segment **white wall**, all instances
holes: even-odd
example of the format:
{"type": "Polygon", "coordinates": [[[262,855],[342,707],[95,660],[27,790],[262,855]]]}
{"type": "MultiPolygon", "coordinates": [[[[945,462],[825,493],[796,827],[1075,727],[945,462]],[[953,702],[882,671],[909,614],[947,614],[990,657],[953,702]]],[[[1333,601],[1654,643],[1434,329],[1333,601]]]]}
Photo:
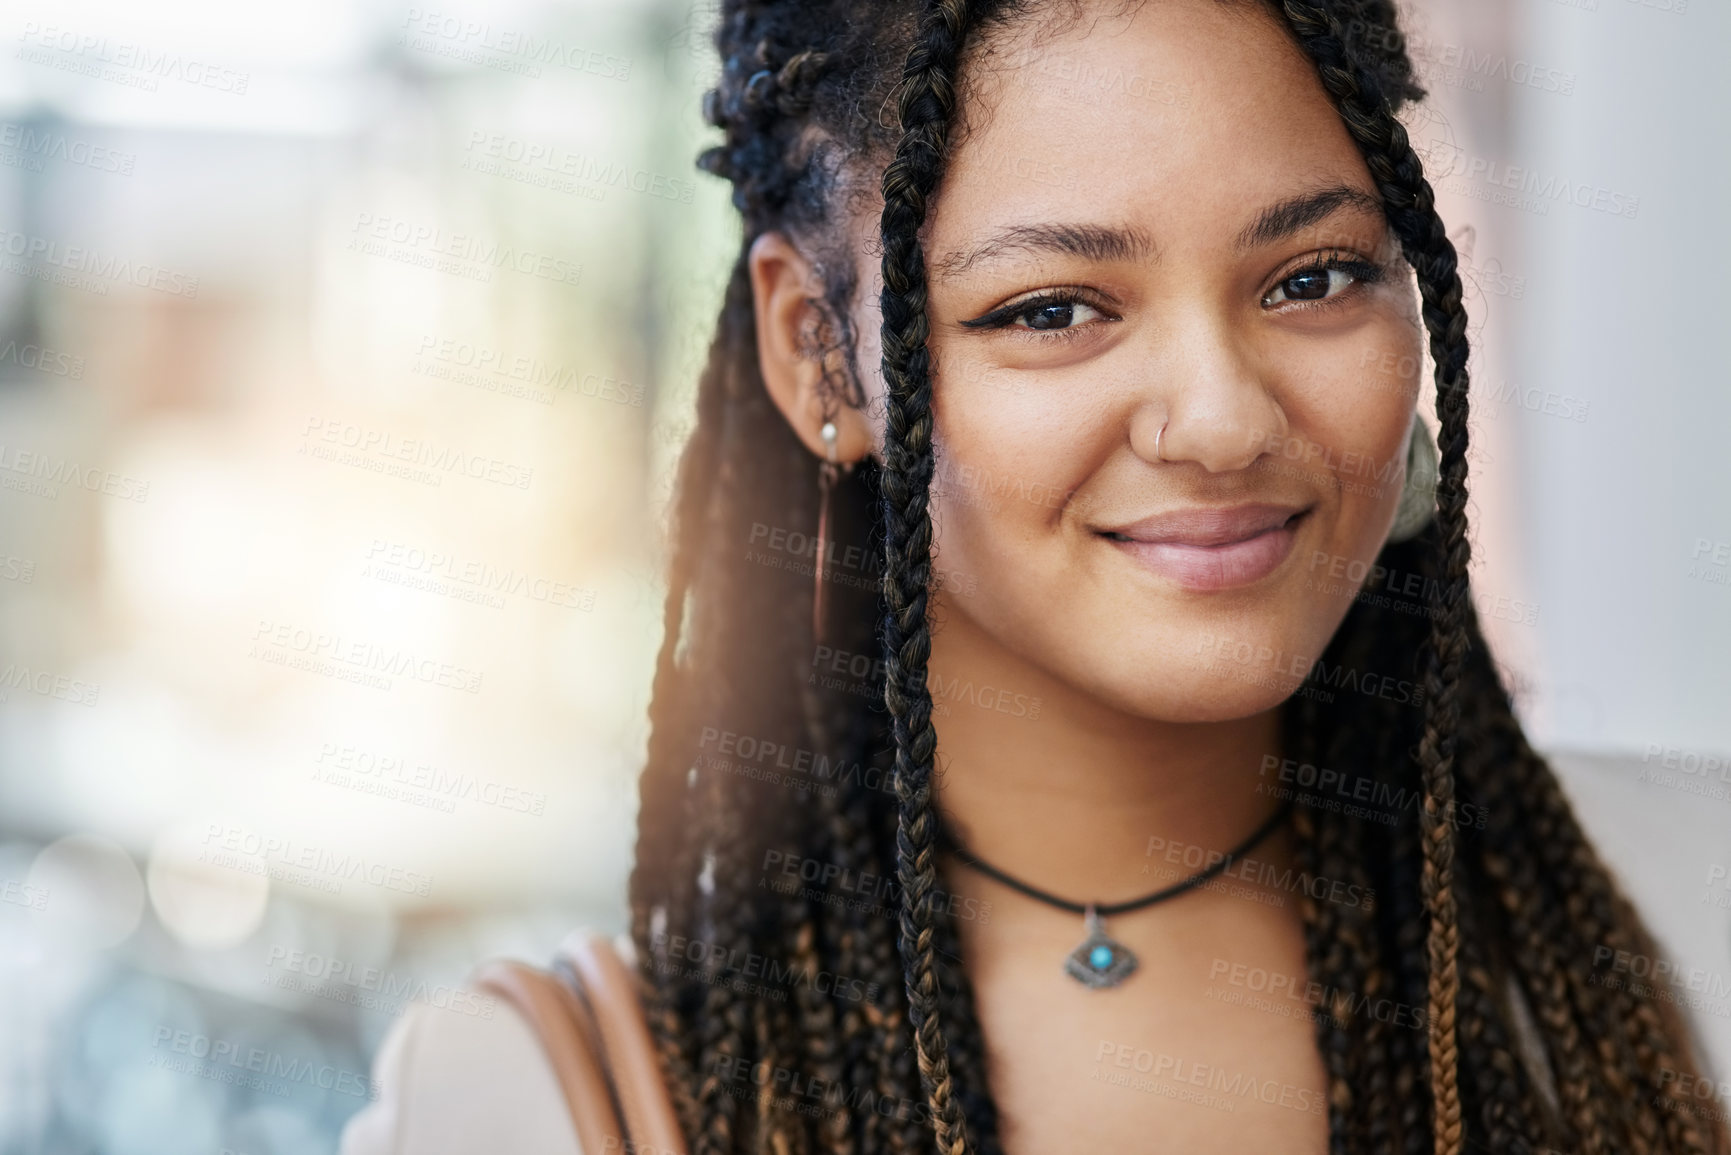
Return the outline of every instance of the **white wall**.
{"type": "Polygon", "coordinates": [[[1731,364],[1724,344],[1731,327],[1731,230],[1726,219],[1731,190],[1731,7],[1718,0],[1656,0],[1672,9],[1626,0],[1597,0],[1596,12],[1544,0],[1513,3],[1516,53],[1558,62],[1578,76],[1571,96],[1560,99],[1525,93],[1511,103],[1509,160],[1640,199],[1633,219],[1558,203],[1543,217],[1524,213],[1515,254],[1531,283],[1506,350],[1519,379],[1590,402],[1584,422],[1522,412],[1515,417],[1520,470],[1518,508],[1521,560],[1540,610],[1535,678],[1544,705],[1532,717],[1538,739],[1551,746],[1646,751],[1650,742],[1706,753],[1731,754],[1731,563],[1703,567],[1694,557],[1700,539],[1731,554],[1731,364]]]}

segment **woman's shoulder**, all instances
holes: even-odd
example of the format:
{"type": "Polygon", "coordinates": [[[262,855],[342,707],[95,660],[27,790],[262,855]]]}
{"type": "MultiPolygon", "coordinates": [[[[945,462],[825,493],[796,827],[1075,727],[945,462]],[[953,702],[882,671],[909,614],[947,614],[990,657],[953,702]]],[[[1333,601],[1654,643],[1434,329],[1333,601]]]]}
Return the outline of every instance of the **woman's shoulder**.
{"type": "Polygon", "coordinates": [[[464,1155],[481,1150],[509,1151],[526,1155],[583,1155],[560,1081],[532,1024],[508,1000],[485,996],[464,1005],[473,1014],[416,1002],[391,1026],[375,1059],[372,1078],[380,1097],[348,1121],[342,1136],[339,1155],[464,1155]]]}

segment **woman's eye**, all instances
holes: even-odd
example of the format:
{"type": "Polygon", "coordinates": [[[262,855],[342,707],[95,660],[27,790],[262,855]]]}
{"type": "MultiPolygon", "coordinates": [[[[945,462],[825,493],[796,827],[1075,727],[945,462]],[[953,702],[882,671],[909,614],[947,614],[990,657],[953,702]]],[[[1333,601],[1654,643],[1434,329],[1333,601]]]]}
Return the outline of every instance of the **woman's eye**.
{"type": "Polygon", "coordinates": [[[1077,310],[1099,316],[1099,310],[1080,301],[1050,301],[1044,305],[1036,305],[1031,308],[1025,308],[1016,314],[1016,320],[1027,319],[1029,329],[1067,329],[1081,320],[1087,320],[1087,314],[1077,318],[1077,310]]]}
{"type": "Polygon", "coordinates": [[[1289,302],[1329,300],[1336,297],[1357,282],[1370,282],[1378,279],[1376,267],[1363,262],[1339,262],[1302,269],[1280,281],[1262,301],[1264,307],[1289,302]]]}
{"type": "Polygon", "coordinates": [[[1081,338],[1094,330],[1094,322],[1119,320],[1107,308],[1088,304],[1077,290],[1056,289],[995,309],[982,317],[958,322],[964,328],[1005,333],[1015,338],[1047,343],[1081,338]]]}
{"type": "Polygon", "coordinates": [[[1080,300],[1049,300],[1030,303],[1016,308],[1007,318],[1011,322],[1027,322],[1023,324],[1011,324],[1006,327],[1037,331],[1064,331],[1092,319],[1103,319],[1103,313],[1080,300]]]}

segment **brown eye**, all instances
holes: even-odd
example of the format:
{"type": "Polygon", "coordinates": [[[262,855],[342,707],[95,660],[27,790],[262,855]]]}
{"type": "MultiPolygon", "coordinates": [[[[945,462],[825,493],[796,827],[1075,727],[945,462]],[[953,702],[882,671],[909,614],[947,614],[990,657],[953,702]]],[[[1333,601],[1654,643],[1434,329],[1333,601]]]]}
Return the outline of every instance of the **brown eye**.
{"type": "Polygon", "coordinates": [[[1082,320],[1088,319],[1087,314],[1098,315],[1098,311],[1079,301],[1063,300],[1036,304],[1023,310],[1015,315],[1015,319],[1026,321],[1026,328],[1036,331],[1059,331],[1067,329],[1077,322],[1077,309],[1085,311],[1082,320]]]}
{"type": "Polygon", "coordinates": [[[1028,327],[1038,330],[1059,329],[1069,326],[1073,318],[1074,306],[1070,304],[1049,304],[1030,311],[1021,315],[1028,321],[1028,327]]]}
{"type": "Polygon", "coordinates": [[[1089,322],[1117,320],[1102,307],[1090,304],[1072,290],[1056,290],[999,308],[982,317],[958,322],[966,328],[997,331],[1021,339],[1045,343],[1067,340],[1091,332],[1094,326],[1089,322]]]}
{"type": "Polygon", "coordinates": [[[1264,307],[1287,302],[1312,302],[1333,301],[1357,283],[1374,283],[1382,278],[1381,270],[1376,266],[1362,261],[1350,260],[1333,260],[1328,263],[1298,270],[1278,283],[1262,301],[1264,307]]]}
{"type": "Polygon", "coordinates": [[[1285,280],[1280,286],[1288,300],[1308,300],[1321,299],[1327,296],[1333,270],[1318,269],[1304,271],[1285,280]]]}

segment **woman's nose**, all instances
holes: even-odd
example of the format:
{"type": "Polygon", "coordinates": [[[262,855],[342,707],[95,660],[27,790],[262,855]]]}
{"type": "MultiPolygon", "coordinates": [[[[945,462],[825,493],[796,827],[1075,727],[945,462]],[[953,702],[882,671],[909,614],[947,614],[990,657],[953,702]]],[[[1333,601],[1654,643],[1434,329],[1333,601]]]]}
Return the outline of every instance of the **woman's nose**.
{"type": "Polygon", "coordinates": [[[1223,321],[1213,320],[1189,324],[1181,331],[1167,330],[1162,357],[1131,422],[1131,444],[1136,453],[1148,462],[1195,462],[1213,474],[1248,468],[1269,446],[1287,434],[1288,422],[1269,386],[1223,321]]]}

